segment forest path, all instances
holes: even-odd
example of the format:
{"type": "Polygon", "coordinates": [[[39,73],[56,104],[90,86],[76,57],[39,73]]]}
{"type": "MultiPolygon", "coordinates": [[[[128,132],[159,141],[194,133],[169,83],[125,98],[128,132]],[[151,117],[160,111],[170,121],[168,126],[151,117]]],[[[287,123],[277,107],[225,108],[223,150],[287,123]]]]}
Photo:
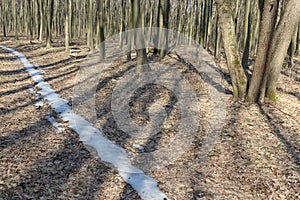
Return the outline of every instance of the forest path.
{"type": "MultiPolygon", "coordinates": [[[[62,120],[67,126],[75,131],[79,135],[80,139],[88,148],[92,147],[94,152],[96,151],[101,160],[109,163],[116,167],[123,179],[135,189],[141,197],[142,199],[149,200],[159,200],[163,199],[167,200],[167,196],[160,191],[157,187],[157,182],[153,179],[145,175],[141,170],[136,167],[132,166],[128,157],[129,156],[123,148],[113,143],[103,136],[102,132],[99,129],[95,128],[87,121],[83,117],[78,115],[73,112],[67,100],[61,98],[44,79],[43,75],[44,71],[37,65],[35,66],[30,63],[24,55],[18,52],[13,49],[2,46],[0,47],[14,55],[23,64],[26,71],[36,83],[35,86],[36,91],[31,91],[36,97],[41,96],[41,101],[35,104],[37,106],[43,105],[42,101],[46,101],[47,104],[51,106],[52,110],[57,114],[58,120],[62,120]]],[[[47,119],[51,122],[53,126],[59,129],[63,124],[56,121],[53,116],[48,116],[47,119]]]]}
{"type": "MultiPolygon", "coordinates": [[[[231,101],[227,109],[227,117],[226,124],[214,149],[209,154],[206,162],[202,162],[198,157],[201,150],[201,138],[195,142],[189,151],[177,161],[170,165],[149,175],[157,180],[159,188],[167,194],[170,199],[192,199],[197,196],[206,199],[296,199],[300,197],[299,154],[300,148],[299,117],[299,65],[297,65],[294,72],[285,71],[280,83],[279,94],[281,101],[276,105],[267,104],[262,106],[248,105],[239,102],[231,101]]],[[[115,169],[98,159],[94,153],[90,153],[80,141],[78,135],[64,123],[46,102],[40,103],[32,92],[35,86],[34,82],[23,68],[22,64],[6,51],[0,50],[0,60],[1,64],[0,75],[0,116],[1,120],[0,133],[0,199],[42,199],[141,199],[130,185],[126,184],[122,178],[115,169]],[[61,124],[58,129],[52,126],[50,115],[61,124]]],[[[20,44],[11,41],[7,41],[0,44],[16,49],[25,55],[32,64],[38,63],[40,69],[44,71],[44,78],[60,96],[71,102],[75,77],[83,57],[79,55],[71,56],[65,53],[63,47],[44,48],[38,43],[30,44],[28,40],[20,44]]],[[[99,99],[97,103],[99,112],[106,116],[98,121],[98,125],[104,127],[104,134],[109,138],[115,137],[117,143],[124,147],[130,144],[121,137],[110,135],[111,132],[119,132],[110,120],[105,99],[112,93],[109,83],[99,91],[99,99]]],[[[204,106],[206,102],[204,97],[201,102],[204,106]]],[[[230,86],[226,85],[226,90],[230,90],[230,86]]],[[[192,82],[197,85],[202,82],[192,82]]],[[[85,49],[81,47],[83,54],[85,49]]]]}

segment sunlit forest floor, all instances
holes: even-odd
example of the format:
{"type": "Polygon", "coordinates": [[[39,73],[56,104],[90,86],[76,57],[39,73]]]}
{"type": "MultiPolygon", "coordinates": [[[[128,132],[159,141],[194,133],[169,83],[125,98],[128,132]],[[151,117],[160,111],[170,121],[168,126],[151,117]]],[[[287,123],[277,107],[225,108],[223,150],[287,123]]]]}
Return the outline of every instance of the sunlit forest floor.
{"type": "MultiPolygon", "coordinates": [[[[217,61],[224,75],[224,87],[228,94],[226,96],[228,100],[226,122],[219,139],[205,161],[200,159],[201,144],[210,111],[206,109],[210,100],[205,89],[205,83],[200,76],[181,63],[177,62],[171,54],[160,62],[176,66],[179,72],[184,73],[196,92],[201,105],[201,123],[196,139],[187,152],[171,165],[148,173],[152,177],[158,181],[159,188],[171,198],[180,200],[191,199],[300,199],[300,59],[296,58],[292,69],[283,69],[278,87],[278,104],[250,105],[232,99],[230,83],[224,58],[217,61]]],[[[112,199],[140,199],[135,191],[125,183],[114,168],[104,163],[86,149],[75,132],[65,125],[59,133],[46,118],[52,116],[58,121],[57,115],[46,102],[36,107],[37,100],[30,90],[36,89],[35,84],[18,60],[4,50],[0,50],[0,170],[0,199],[112,199]]],[[[73,88],[76,83],[76,76],[88,51],[79,41],[71,47],[80,50],[71,54],[65,52],[63,44],[60,40],[54,39],[53,47],[48,49],[37,41],[23,40],[19,41],[9,38],[1,41],[0,45],[12,48],[24,54],[32,64],[36,64],[45,72],[43,76],[57,93],[72,104],[73,88]]],[[[98,83],[96,102],[97,120],[94,125],[102,130],[105,136],[134,154],[137,150],[131,145],[136,142],[121,131],[114,120],[110,108],[112,91],[118,80],[122,78],[122,73],[130,68],[134,61],[126,63],[121,59],[118,65],[104,73],[98,83]]],[[[137,124],[145,124],[148,119],[145,109],[152,101],[171,102],[173,108],[166,124],[166,130],[145,145],[145,151],[153,151],[165,143],[176,134],[176,126],[173,126],[178,117],[178,109],[170,92],[162,87],[152,85],[143,89],[139,97],[134,102],[131,109],[132,116],[137,124]]]]}

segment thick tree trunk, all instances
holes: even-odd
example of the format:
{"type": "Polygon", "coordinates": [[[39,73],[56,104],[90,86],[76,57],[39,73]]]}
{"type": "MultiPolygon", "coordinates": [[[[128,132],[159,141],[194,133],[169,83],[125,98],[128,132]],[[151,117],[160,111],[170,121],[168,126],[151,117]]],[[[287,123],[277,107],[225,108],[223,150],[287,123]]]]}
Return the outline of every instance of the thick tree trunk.
{"type": "Polygon", "coordinates": [[[269,51],[270,46],[273,32],[276,22],[276,17],[278,6],[277,0],[265,0],[263,8],[262,18],[258,44],[257,51],[257,55],[255,61],[254,68],[250,83],[249,89],[247,95],[247,101],[253,102],[257,102],[258,100],[261,84],[262,86],[262,80],[265,72],[265,68],[269,51]]]}
{"type": "Polygon", "coordinates": [[[289,0],[286,4],[283,15],[279,22],[277,26],[271,43],[269,56],[268,57],[268,61],[266,71],[261,89],[260,98],[260,102],[264,102],[264,98],[266,97],[273,101],[277,101],[276,92],[276,86],[285,57],[294,31],[298,24],[300,20],[300,7],[299,0],[289,0]]]}
{"type": "Polygon", "coordinates": [[[221,29],[224,47],[226,55],[227,64],[232,82],[233,90],[233,94],[235,98],[244,98],[246,94],[247,84],[247,79],[245,73],[241,64],[240,57],[238,51],[238,45],[236,39],[234,22],[232,18],[231,10],[230,5],[230,0],[216,0],[221,29]]]}

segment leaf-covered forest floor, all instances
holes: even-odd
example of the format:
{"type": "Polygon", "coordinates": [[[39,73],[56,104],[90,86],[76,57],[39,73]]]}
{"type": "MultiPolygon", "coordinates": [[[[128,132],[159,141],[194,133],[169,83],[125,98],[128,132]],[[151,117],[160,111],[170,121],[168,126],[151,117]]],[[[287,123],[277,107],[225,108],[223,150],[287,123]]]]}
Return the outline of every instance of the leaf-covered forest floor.
{"type": "MultiPolygon", "coordinates": [[[[225,96],[228,100],[226,121],[220,137],[205,161],[200,159],[201,146],[210,111],[206,109],[210,102],[204,82],[199,75],[177,61],[171,56],[167,56],[161,63],[173,64],[185,76],[196,92],[200,103],[201,123],[195,141],[179,159],[166,167],[147,173],[158,181],[159,188],[172,199],[182,200],[193,199],[300,199],[300,60],[296,59],[292,69],[284,69],[281,74],[278,93],[279,100],[277,104],[267,103],[263,105],[249,105],[243,102],[233,100],[230,93],[225,96]]],[[[105,200],[140,199],[135,191],[123,181],[114,168],[98,159],[96,155],[88,151],[80,141],[76,133],[65,124],[62,131],[55,129],[47,119],[49,115],[60,121],[47,103],[35,105],[39,100],[30,92],[35,89],[35,84],[18,60],[10,54],[0,49],[0,172],[0,199],[101,199],[105,200]]],[[[1,45],[12,48],[24,54],[31,63],[39,65],[45,79],[62,97],[72,103],[73,88],[76,83],[76,75],[88,50],[81,44],[73,44],[81,51],[71,54],[65,53],[63,43],[55,40],[52,48],[47,49],[37,41],[7,39],[0,42],[1,45]]],[[[138,150],[131,145],[137,142],[121,131],[116,124],[111,112],[110,103],[113,88],[122,75],[135,62],[121,63],[105,72],[99,81],[96,98],[96,108],[98,119],[94,125],[102,130],[105,136],[135,154],[138,150]]],[[[146,110],[153,101],[158,101],[162,104],[173,104],[163,132],[157,135],[148,143],[144,144],[145,150],[151,152],[168,142],[176,133],[176,125],[179,110],[170,91],[162,87],[150,85],[141,90],[132,105],[130,110],[133,120],[138,124],[145,124],[148,119],[146,110]]],[[[231,91],[225,62],[222,58],[218,63],[222,69],[224,77],[224,87],[226,91],[231,91]]]]}

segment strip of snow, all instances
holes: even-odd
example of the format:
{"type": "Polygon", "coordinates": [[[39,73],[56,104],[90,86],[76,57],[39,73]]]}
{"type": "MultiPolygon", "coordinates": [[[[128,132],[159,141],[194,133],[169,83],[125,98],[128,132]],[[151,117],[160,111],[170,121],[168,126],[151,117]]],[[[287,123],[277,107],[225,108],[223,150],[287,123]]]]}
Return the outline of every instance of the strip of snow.
{"type": "Polygon", "coordinates": [[[57,133],[59,133],[63,131],[64,130],[63,126],[65,126],[61,123],[56,122],[55,118],[50,116],[47,116],[45,117],[52,125],[53,126],[57,129],[57,133]]]}
{"type": "Polygon", "coordinates": [[[4,49],[12,53],[20,59],[23,64],[25,69],[36,83],[39,89],[38,93],[42,95],[42,98],[46,99],[55,111],[64,121],[69,123],[69,127],[78,133],[81,141],[85,144],[95,148],[101,160],[108,162],[115,166],[118,170],[123,179],[135,189],[142,199],[147,200],[168,200],[168,198],[157,186],[157,181],[147,175],[138,168],[132,165],[129,159],[125,149],[111,142],[111,141],[104,137],[100,130],[94,127],[90,123],[80,116],[74,113],[69,105],[67,100],[61,98],[51,87],[47,82],[45,82],[41,72],[37,69],[28,61],[24,55],[18,52],[13,49],[2,46],[0,48],[4,49]]]}

